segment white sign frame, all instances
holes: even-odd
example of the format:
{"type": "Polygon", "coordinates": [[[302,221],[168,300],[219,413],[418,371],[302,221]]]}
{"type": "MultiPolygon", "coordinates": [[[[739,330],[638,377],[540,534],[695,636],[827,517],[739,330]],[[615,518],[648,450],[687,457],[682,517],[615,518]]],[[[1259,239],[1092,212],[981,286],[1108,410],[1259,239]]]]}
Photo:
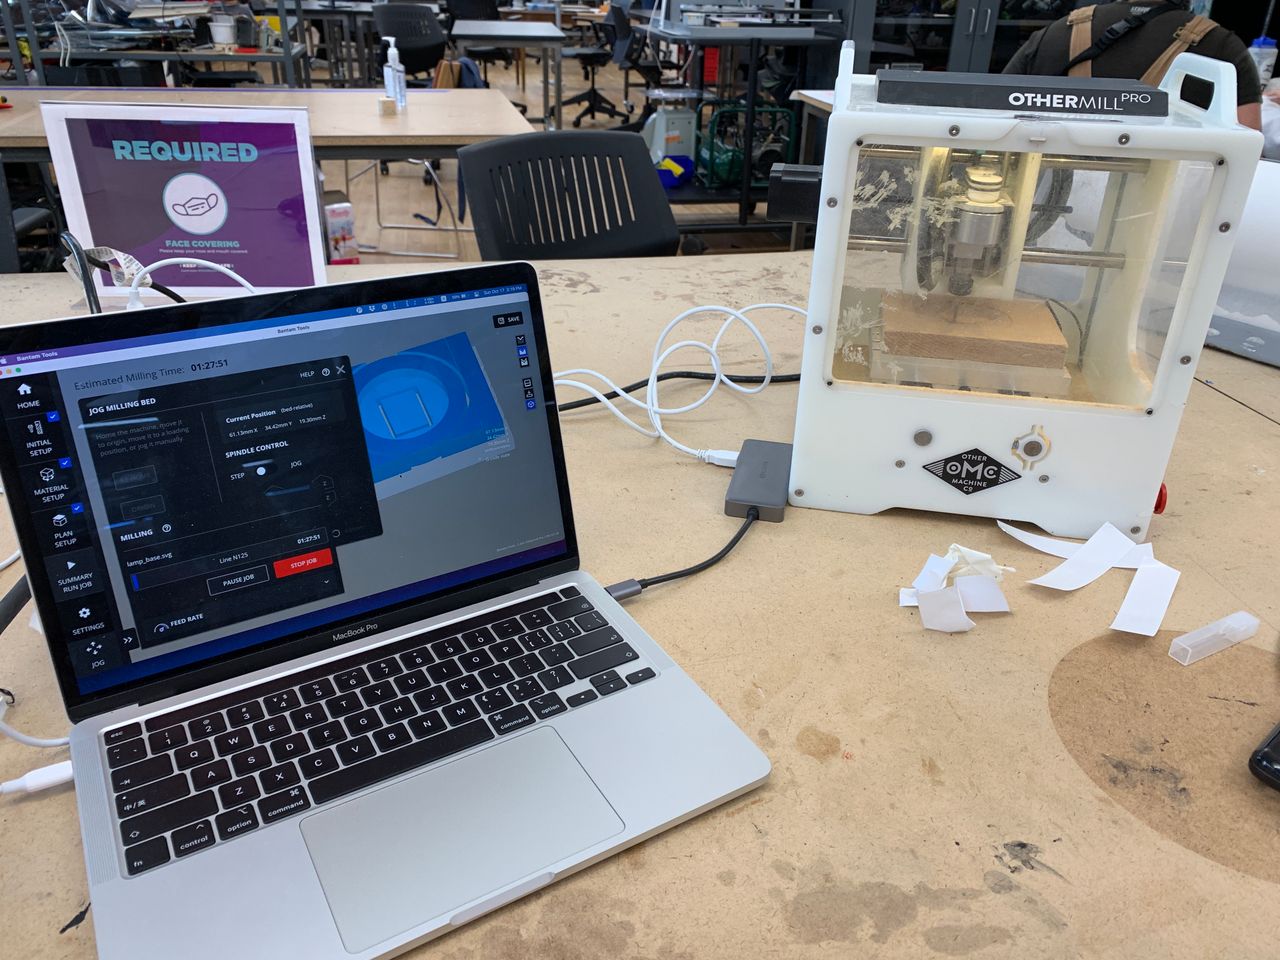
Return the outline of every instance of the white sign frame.
{"type": "MultiPolygon", "coordinates": [[[[175,104],[86,101],[49,101],[41,104],[41,113],[69,230],[86,249],[97,246],[117,247],[110,236],[92,228],[81,188],[81,178],[70,140],[66,121],[77,119],[100,120],[140,120],[180,122],[251,124],[255,123],[292,124],[296,142],[307,239],[310,252],[311,283],[302,286],[325,285],[327,240],[323,231],[314,154],[310,136],[309,113],[305,107],[257,106],[233,107],[210,104],[175,104]]],[[[167,285],[185,299],[203,299],[242,295],[248,292],[241,286],[183,286],[167,285]]],[[[93,281],[100,298],[125,297],[127,288],[105,283],[102,270],[92,270],[93,281]]],[[[150,302],[170,302],[156,291],[142,287],[143,297],[150,302]]],[[[263,293],[295,288],[295,286],[254,285],[256,291],[263,293]]],[[[216,261],[216,254],[203,255],[194,249],[188,255],[216,261]]]]}

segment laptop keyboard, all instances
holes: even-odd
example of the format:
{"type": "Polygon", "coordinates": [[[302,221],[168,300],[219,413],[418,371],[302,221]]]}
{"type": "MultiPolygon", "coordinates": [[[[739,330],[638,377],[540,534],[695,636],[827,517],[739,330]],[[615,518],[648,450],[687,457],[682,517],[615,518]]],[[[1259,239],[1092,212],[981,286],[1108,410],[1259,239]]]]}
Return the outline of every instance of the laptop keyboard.
{"type": "Polygon", "coordinates": [[[102,736],[128,875],[134,875],[239,836],[641,683],[657,675],[573,586],[467,620],[136,723],[107,730],[102,736]]]}

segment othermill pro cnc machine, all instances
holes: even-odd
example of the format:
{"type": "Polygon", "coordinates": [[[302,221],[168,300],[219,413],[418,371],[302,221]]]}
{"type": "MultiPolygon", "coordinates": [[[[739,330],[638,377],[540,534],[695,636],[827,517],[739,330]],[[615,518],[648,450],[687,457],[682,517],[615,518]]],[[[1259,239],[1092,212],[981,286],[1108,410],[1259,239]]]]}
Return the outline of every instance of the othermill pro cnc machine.
{"type": "Polygon", "coordinates": [[[1190,54],[1178,56],[1159,89],[1127,81],[882,71],[878,77],[854,76],[849,48],[844,49],[827,136],[791,476],[793,504],[864,513],[904,507],[1028,521],[1056,534],[1085,537],[1107,520],[1138,538],[1146,534],[1260,151],[1261,135],[1236,124],[1234,71],[1229,65],[1190,54]]]}

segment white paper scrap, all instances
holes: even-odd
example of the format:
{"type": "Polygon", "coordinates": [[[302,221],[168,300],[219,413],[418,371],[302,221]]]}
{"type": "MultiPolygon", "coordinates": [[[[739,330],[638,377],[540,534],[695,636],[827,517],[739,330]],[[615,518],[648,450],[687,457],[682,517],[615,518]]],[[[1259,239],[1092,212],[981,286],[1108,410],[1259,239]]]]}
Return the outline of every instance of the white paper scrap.
{"type": "Polygon", "coordinates": [[[1180,575],[1178,571],[1158,561],[1149,560],[1138,567],[1124,601],[1110,627],[1114,630],[1149,636],[1155,635],[1159,630],[1180,575]]]}
{"type": "Polygon", "coordinates": [[[966,613],[984,613],[1011,612],[1008,603],[997,581],[991,576],[958,576],[953,583],[958,591],[966,613]]]}
{"type": "Polygon", "coordinates": [[[1005,572],[1013,572],[1013,568],[1001,566],[994,561],[991,555],[962,545],[952,543],[945,557],[954,561],[954,566],[951,572],[952,578],[969,575],[980,575],[992,577],[997,581],[1001,581],[1005,572]]]}
{"type": "Polygon", "coordinates": [[[1081,544],[1075,542],[1062,540],[1024,531],[998,519],[997,525],[1004,532],[1020,542],[1040,552],[1066,559],[1072,556],[1079,548],[1081,544]]]}
{"type": "MultiPolygon", "coordinates": [[[[1002,521],[997,521],[998,527],[1007,534],[1026,545],[1043,553],[1065,559],[1071,558],[1085,544],[1035,534],[1024,531],[1002,521]]],[[[1113,566],[1128,569],[1137,569],[1142,563],[1153,559],[1153,549],[1149,543],[1135,544],[1130,543],[1132,549],[1113,566]]]]}
{"type": "Polygon", "coordinates": [[[1141,543],[1134,546],[1115,566],[1126,569],[1137,569],[1145,563],[1152,562],[1154,558],[1153,546],[1149,543],[1141,543]]]}
{"type": "Polygon", "coordinates": [[[1034,585],[1065,591],[1075,590],[1093,582],[1115,566],[1132,551],[1135,545],[1129,538],[1110,523],[1106,523],[1084,544],[1062,563],[1046,574],[1029,582],[1034,585]]]}
{"type": "Polygon", "coordinates": [[[918,596],[921,623],[927,629],[948,633],[966,632],[976,624],[967,616],[957,587],[953,586],[948,588],[929,591],[921,591],[918,596]]]}
{"type": "Polygon", "coordinates": [[[899,593],[899,607],[914,607],[918,606],[918,591],[914,588],[900,588],[899,593]]]}
{"type": "Polygon", "coordinates": [[[912,585],[916,590],[921,592],[937,590],[944,586],[947,576],[955,564],[955,560],[931,554],[912,585]]]}

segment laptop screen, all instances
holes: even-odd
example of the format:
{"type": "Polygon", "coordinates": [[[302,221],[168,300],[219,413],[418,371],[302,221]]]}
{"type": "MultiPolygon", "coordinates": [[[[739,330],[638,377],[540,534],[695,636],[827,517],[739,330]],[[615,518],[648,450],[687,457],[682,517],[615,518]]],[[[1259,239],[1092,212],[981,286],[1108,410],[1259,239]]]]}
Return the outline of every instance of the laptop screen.
{"type": "MultiPolygon", "coordinates": [[[[470,585],[567,555],[569,545],[555,414],[546,410],[544,359],[528,282],[424,292],[426,277],[274,295],[302,313],[260,309],[272,296],[239,301],[259,305],[253,320],[223,301],[224,322],[14,354],[0,358],[0,391],[18,487],[6,484],[23,536],[26,567],[46,574],[49,596],[40,611],[56,657],[63,646],[79,694],[92,695],[470,585]]],[[[454,278],[494,278],[491,270],[455,272],[454,278]]]]}

